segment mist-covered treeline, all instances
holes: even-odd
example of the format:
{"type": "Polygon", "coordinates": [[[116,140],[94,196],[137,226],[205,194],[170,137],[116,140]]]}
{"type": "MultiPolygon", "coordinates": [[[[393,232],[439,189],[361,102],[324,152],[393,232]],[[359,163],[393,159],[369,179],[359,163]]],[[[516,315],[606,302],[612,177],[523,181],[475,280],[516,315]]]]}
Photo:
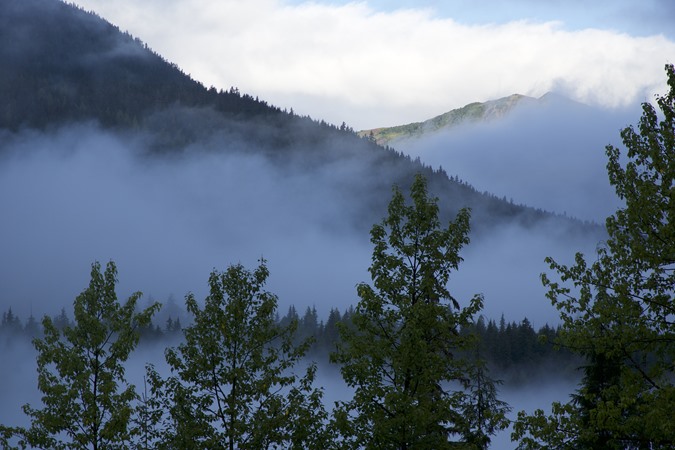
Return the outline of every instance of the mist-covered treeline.
{"type": "Polygon", "coordinates": [[[201,274],[224,263],[264,255],[273,267],[271,281],[287,303],[302,309],[314,303],[324,316],[332,306],[343,309],[355,299],[351,285],[364,277],[365,264],[347,262],[363,260],[369,227],[384,215],[392,184],[407,190],[416,173],[423,173],[439,202],[441,218],[449,221],[462,206],[472,208],[472,245],[465,248],[466,270],[451,281],[457,289],[468,289],[483,270],[490,270],[494,281],[481,287],[487,298],[486,314],[496,318],[504,312],[510,321],[525,317],[518,303],[528,302],[527,317],[536,323],[553,322],[535,282],[543,256],[560,253],[572,241],[591,248],[605,234],[601,227],[512,203],[496,193],[478,192],[452,167],[432,168],[421,161],[356,136],[347,124],[336,126],[281,110],[233,89],[207,89],[102,18],[57,0],[2,1],[0,53],[0,105],[11,105],[0,120],[8,120],[0,129],[0,207],[7,212],[0,239],[7,256],[1,262],[0,302],[27,317],[29,305],[52,316],[77,293],[80,269],[92,260],[116,260],[129,276],[121,282],[160,298],[181,297],[197,285],[201,274]],[[36,262],[46,275],[41,284],[28,283],[23,280],[36,262]],[[47,98],[60,98],[57,112],[51,112],[47,98]],[[502,264],[503,257],[521,259],[517,264],[502,264]],[[299,293],[299,277],[311,279],[299,293]]]}
{"type": "MultiPolygon", "coordinates": [[[[503,316],[498,320],[487,319],[481,314],[473,325],[463,328],[460,332],[474,334],[478,338],[480,355],[487,361],[495,378],[527,383],[526,373],[531,373],[543,366],[553,369],[550,373],[556,380],[563,372],[572,370],[582,362],[569,350],[555,347],[560,327],[546,324],[536,329],[526,317],[520,322],[507,322],[503,316]]],[[[309,339],[311,343],[307,354],[321,364],[328,364],[330,354],[340,342],[338,323],[349,324],[355,308],[350,307],[341,312],[338,308],[331,308],[328,317],[320,317],[315,307],[307,307],[301,315],[292,304],[284,314],[277,317],[276,322],[280,327],[297,321],[297,328],[294,339],[296,345],[309,339]]],[[[42,335],[41,325],[34,316],[21,319],[10,308],[3,312],[0,328],[0,343],[9,346],[23,340],[28,342],[34,338],[42,335]]],[[[141,346],[172,343],[181,338],[183,324],[189,324],[189,317],[183,309],[182,315],[170,316],[161,324],[154,320],[149,324],[139,328],[141,346]]],[[[62,329],[73,324],[70,316],[64,308],[60,313],[50,318],[58,329],[62,329]]]]}
{"type": "MultiPolygon", "coordinates": [[[[373,285],[362,283],[357,286],[360,302],[342,316],[333,308],[326,327],[317,323],[316,310],[308,310],[301,320],[292,307],[284,318],[279,318],[277,296],[264,289],[269,273],[264,258],[253,271],[237,263],[222,272],[214,270],[209,277],[209,293],[201,303],[191,293],[185,297],[190,323],[182,329],[177,320],[167,319],[166,333],[183,335],[178,344],[166,348],[164,355],[171,372],[165,376],[148,363],[142,395],[126,378],[125,365],[144,335],[150,341],[164,333],[150,322],[161,306],[157,301],[142,309],[137,305],[142,293],[134,292],[124,304],[117,299],[117,265],[109,261],[104,272],[98,262],[92,264],[90,285],[74,300],[72,322],[63,312],[53,319],[46,315],[42,321],[43,332],[32,339],[37,353],[38,388],[42,393],[41,406],[25,405],[23,411],[30,419],[30,427],[0,425],[0,443],[9,448],[263,448],[274,446],[297,448],[381,448],[383,444],[444,447],[458,442],[485,449],[494,434],[507,426],[508,405],[498,398],[496,386],[478,352],[478,342],[469,329],[482,306],[482,296],[476,294],[468,304],[460,304],[447,290],[448,276],[461,262],[458,252],[468,241],[469,211],[465,208],[444,229],[438,218],[437,199],[428,197],[426,180],[418,174],[410,190],[412,205],[407,205],[400,190],[395,188],[387,219],[371,228],[373,285]],[[313,335],[333,333],[330,361],[339,365],[345,383],[355,391],[352,399],[339,400],[331,411],[323,402],[323,388],[315,387],[316,362],[304,369],[296,367],[307,357],[313,335]]],[[[29,332],[9,309],[3,315],[2,334],[25,335],[29,332]]]]}

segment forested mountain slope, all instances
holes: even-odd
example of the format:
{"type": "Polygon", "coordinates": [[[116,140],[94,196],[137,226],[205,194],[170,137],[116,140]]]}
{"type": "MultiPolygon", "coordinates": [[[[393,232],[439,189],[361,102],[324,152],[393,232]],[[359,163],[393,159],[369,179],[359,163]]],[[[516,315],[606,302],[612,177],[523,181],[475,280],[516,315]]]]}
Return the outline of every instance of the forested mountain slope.
{"type": "Polygon", "coordinates": [[[96,120],[106,126],[140,126],[150,113],[178,104],[184,106],[210,106],[222,113],[251,117],[258,114],[277,115],[279,110],[249,97],[230,93],[216,94],[214,90],[208,91],[200,84],[148,48],[143,43],[97,16],[57,0],[5,0],[0,6],[0,95],[3,101],[0,106],[0,127],[14,129],[24,126],[41,128],[79,120],[96,120]]]}
{"type": "Polygon", "coordinates": [[[345,194],[363,198],[364,191],[371,201],[359,208],[360,221],[366,227],[381,216],[392,185],[397,184],[406,190],[415,172],[422,172],[428,177],[431,190],[439,195],[445,215],[452,214],[461,207],[472,206],[475,225],[508,221],[530,224],[551,217],[542,211],[512,204],[487,193],[480,193],[465,183],[449,167],[450,177],[443,171],[436,171],[389,148],[381,147],[369,139],[360,137],[344,124],[338,127],[287,112],[232,88],[225,90],[208,89],[154,52],[141,42],[96,15],[56,0],[5,0],[0,5],[0,127],[11,133],[26,129],[52,129],[77,122],[94,122],[107,129],[142,135],[151,154],[202,151],[261,153],[279,165],[301,170],[314,170],[339,161],[359,168],[360,178],[344,186],[345,194]]]}

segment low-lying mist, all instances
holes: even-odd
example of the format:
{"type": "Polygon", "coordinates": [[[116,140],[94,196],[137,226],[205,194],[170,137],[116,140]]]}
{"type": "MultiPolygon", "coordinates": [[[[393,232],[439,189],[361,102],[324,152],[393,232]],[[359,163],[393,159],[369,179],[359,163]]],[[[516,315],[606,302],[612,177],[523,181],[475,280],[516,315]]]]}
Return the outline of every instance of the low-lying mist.
{"type": "Polygon", "coordinates": [[[292,174],[269,165],[261,156],[236,154],[227,156],[204,152],[193,158],[179,157],[169,159],[138,157],[138,143],[87,127],[75,127],[55,134],[16,138],[0,163],[0,208],[5,213],[0,238],[5,255],[0,261],[0,301],[3,307],[13,306],[18,315],[27,315],[31,306],[35,313],[56,313],[87,285],[90,262],[114,260],[119,267],[121,292],[141,291],[161,301],[172,294],[180,298],[192,290],[201,298],[210,270],[241,262],[251,267],[261,257],[268,259],[271,272],[270,288],[279,294],[285,303],[301,306],[316,304],[318,308],[345,305],[354,301],[354,284],[365,278],[369,258],[368,235],[353,233],[342,211],[349,211],[348,199],[331,187],[332,173],[292,174]]]}
{"type": "MultiPolygon", "coordinates": [[[[301,311],[314,305],[323,319],[332,307],[343,309],[356,302],[355,284],[370,280],[367,270],[372,252],[368,231],[354,225],[359,206],[369,195],[362,178],[369,176],[352,162],[337,162],[310,171],[278,166],[257,153],[192,151],[169,157],[149,156],[143,152],[144,140],[103,131],[92,125],[79,125],[48,133],[23,132],[5,139],[0,158],[0,209],[3,213],[0,235],[3,256],[0,260],[0,306],[4,311],[10,306],[19,317],[58,313],[63,306],[69,309],[73,299],[88,283],[91,262],[114,260],[119,268],[121,297],[138,290],[155,300],[180,299],[188,292],[204,297],[209,272],[239,262],[252,267],[260,257],[267,259],[271,274],[268,288],[279,296],[281,311],[293,304],[301,311]]],[[[527,317],[536,324],[555,320],[556,314],[544,298],[538,277],[545,268],[543,257],[571,258],[575,249],[593,250],[595,243],[579,235],[574,243],[554,226],[539,225],[533,228],[495,227],[464,249],[465,262],[450,283],[466,299],[476,293],[485,293],[485,315],[498,318],[503,312],[510,321],[527,317]]]]}
{"type": "MultiPolygon", "coordinates": [[[[282,316],[291,304],[300,312],[314,305],[323,321],[333,306],[343,310],[357,302],[355,284],[368,280],[372,249],[367,228],[357,226],[362,203],[371,195],[363,179],[381,176],[345,160],[310,169],[275,164],[256,152],[228,152],[228,146],[237,147],[241,143],[223,141],[223,152],[203,151],[197,148],[170,156],[149,156],[143,136],[117,134],[86,123],[48,132],[24,132],[4,135],[0,149],[0,249],[0,310],[11,310],[24,321],[29,315],[58,314],[63,307],[71,318],[72,300],[88,285],[91,262],[115,260],[119,271],[118,294],[121,302],[138,289],[145,294],[141,305],[152,300],[182,304],[183,295],[193,291],[198,300],[206,295],[209,272],[240,262],[251,268],[264,256],[270,270],[268,289],[279,296],[279,311],[282,316]]],[[[465,261],[451,278],[451,292],[464,305],[476,293],[485,294],[485,317],[519,321],[526,317],[536,326],[557,322],[557,313],[545,298],[538,274],[547,269],[542,258],[549,256],[570,262],[575,250],[594,251],[596,237],[571,236],[552,221],[525,228],[512,225],[484,229],[462,252],[465,261]]],[[[3,347],[3,368],[0,372],[0,423],[11,425],[26,424],[19,407],[24,403],[38,404],[34,353],[26,342],[22,347],[3,347]]],[[[130,379],[141,390],[143,367],[146,362],[163,363],[163,346],[136,353],[128,364],[130,379]]],[[[322,368],[317,381],[325,387],[327,404],[344,397],[345,387],[335,368],[322,368]]],[[[503,390],[516,411],[529,394],[524,390],[503,390]]],[[[554,397],[565,400],[569,383],[555,391],[542,387],[554,397]]]]}
{"type": "Polygon", "coordinates": [[[639,107],[633,106],[618,110],[605,110],[576,103],[554,95],[548,95],[537,101],[520,103],[506,116],[498,120],[464,125],[422,137],[395,141],[392,145],[398,150],[415,157],[419,156],[423,162],[434,167],[442,166],[451,175],[456,175],[475,187],[520,203],[550,211],[600,223],[621,205],[607,179],[605,146],[611,144],[616,146],[621,143],[619,132],[639,115],[639,107]]]}

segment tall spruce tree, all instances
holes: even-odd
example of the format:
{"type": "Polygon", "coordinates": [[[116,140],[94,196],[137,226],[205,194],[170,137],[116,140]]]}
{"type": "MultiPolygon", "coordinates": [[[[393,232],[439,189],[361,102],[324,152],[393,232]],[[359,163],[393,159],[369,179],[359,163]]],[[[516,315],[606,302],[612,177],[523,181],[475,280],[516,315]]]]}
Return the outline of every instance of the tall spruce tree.
{"type": "MultiPolygon", "coordinates": [[[[441,228],[438,216],[437,200],[428,196],[426,180],[418,174],[411,187],[412,204],[407,206],[403,193],[396,187],[388,209],[388,218],[372,228],[371,238],[374,248],[370,271],[374,285],[363,283],[356,288],[360,299],[351,319],[352,326],[341,325],[342,342],[331,359],[340,364],[343,378],[354,391],[352,400],[338,404],[335,413],[336,423],[342,434],[342,447],[374,449],[456,448],[457,443],[463,443],[466,448],[480,448],[491,440],[485,434],[505,426],[503,419],[504,410],[498,404],[490,414],[466,416],[473,401],[477,400],[476,385],[470,386],[470,375],[474,374],[475,358],[464,357],[476,343],[472,336],[460,334],[460,329],[472,322],[474,315],[482,308],[482,297],[477,295],[463,308],[446,288],[452,270],[457,270],[460,262],[459,250],[469,242],[469,211],[463,208],[447,228],[441,228]]],[[[482,379],[485,398],[492,397],[494,385],[487,379],[482,379]]]]}
{"type": "Polygon", "coordinates": [[[643,104],[643,113],[636,131],[631,125],[620,133],[627,151],[624,157],[617,147],[607,146],[609,180],[625,205],[605,221],[609,237],[589,264],[582,254],[577,254],[575,264],[569,267],[548,259],[551,268],[558,272],[561,281],[554,281],[543,275],[549,298],[559,311],[563,322],[561,343],[588,359],[584,378],[572,402],[554,404],[552,414],[547,416],[539,409],[532,417],[520,412],[513,436],[521,449],[573,449],[586,448],[625,449],[675,449],[675,304],[673,300],[675,281],[675,68],[666,64],[669,92],[655,99],[660,112],[650,103],[643,104]]]}
{"type": "Polygon", "coordinates": [[[133,405],[138,396],[133,385],[126,381],[124,364],[139,342],[138,328],[150,323],[151,317],[159,308],[159,304],[155,304],[141,312],[136,311],[137,301],[141,294],[136,292],[122,306],[118,301],[116,293],[117,271],[114,263],[109,261],[103,274],[99,262],[92,265],[90,285],[74,300],[74,321],[62,329],[57,328],[49,316],[43,318],[44,337],[33,340],[37,352],[38,387],[42,394],[42,409],[24,405],[24,411],[32,420],[29,430],[15,429],[13,434],[21,436],[21,445],[36,448],[65,449],[90,449],[94,450],[130,448],[137,431],[132,422],[133,405]]]}

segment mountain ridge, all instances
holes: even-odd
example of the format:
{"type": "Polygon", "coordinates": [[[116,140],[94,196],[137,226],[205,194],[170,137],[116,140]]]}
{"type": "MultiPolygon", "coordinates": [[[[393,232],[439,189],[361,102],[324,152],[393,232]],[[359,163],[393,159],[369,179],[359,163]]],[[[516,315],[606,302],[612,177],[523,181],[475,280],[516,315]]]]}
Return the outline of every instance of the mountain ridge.
{"type": "Polygon", "coordinates": [[[105,127],[137,127],[147,115],[175,104],[195,107],[208,106],[226,114],[279,114],[279,109],[232,89],[218,92],[213,88],[209,90],[137,39],[95,14],[59,0],[2,0],[0,20],[0,42],[7,44],[0,46],[0,99],[0,128],[16,130],[22,127],[43,128],[75,121],[95,119],[105,127]]]}
{"type": "MultiPolygon", "coordinates": [[[[440,197],[444,218],[449,218],[461,207],[472,207],[476,229],[482,224],[515,221],[528,224],[551,218],[551,213],[508,202],[493,194],[478,191],[441,169],[434,169],[393,149],[359,136],[345,124],[339,127],[286,111],[232,88],[227,91],[207,88],[155,53],[139,40],[94,14],[58,0],[4,0],[0,8],[0,64],[0,128],[16,133],[23,129],[51,129],[74,123],[92,121],[107,129],[142,134],[154,155],[194,152],[196,148],[228,153],[239,152],[258,153],[276,164],[298,170],[315,171],[339,161],[369,175],[341,188],[363,204],[355,215],[365,227],[384,215],[392,184],[407,190],[416,172],[424,174],[429,181],[430,190],[440,197]],[[362,200],[367,191],[376,203],[368,204],[362,200]]],[[[501,106],[495,105],[491,111],[498,115],[501,106]]]]}
{"type": "Polygon", "coordinates": [[[473,102],[446,112],[423,121],[388,127],[383,127],[358,131],[359,136],[368,138],[381,145],[388,145],[398,140],[420,137],[430,133],[448,129],[464,124],[497,120],[506,116],[515,108],[525,104],[533,104],[543,100],[548,94],[538,98],[517,94],[513,94],[508,96],[483,102],[473,102]]]}

